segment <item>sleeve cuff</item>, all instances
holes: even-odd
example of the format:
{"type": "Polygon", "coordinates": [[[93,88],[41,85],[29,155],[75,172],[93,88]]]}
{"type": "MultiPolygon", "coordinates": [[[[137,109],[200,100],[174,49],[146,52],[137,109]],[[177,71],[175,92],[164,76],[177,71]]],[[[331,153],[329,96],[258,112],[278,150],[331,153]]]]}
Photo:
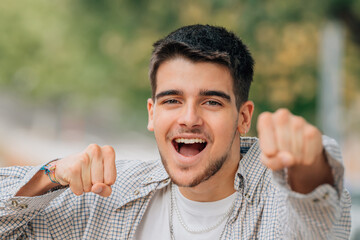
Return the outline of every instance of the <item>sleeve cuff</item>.
{"type": "Polygon", "coordinates": [[[343,186],[344,170],[342,157],[340,149],[336,141],[326,136],[323,136],[323,144],[326,156],[329,164],[331,168],[334,179],[334,186],[327,184],[320,185],[316,189],[311,192],[307,194],[303,194],[296,192],[292,191],[288,183],[287,178],[287,173],[286,169],[278,171],[273,171],[273,178],[275,182],[279,187],[282,190],[290,197],[292,197],[304,200],[305,199],[309,199],[309,201],[318,202],[331,198],[336,197],[338,202],[339,200],[344,188],[343,186]]]}
{"type": "Polygon", "coordinates": [[[7,197],[1,200],[0,211],[7,215],[18,214],[24,214],[36,211],[40,211],[46,208],[53,199],[57,197],[65,191],[69,187],[65,186],[62,186],[52,189],[43,195],[32,197],[14,196],[25,184],[27,184],[40,169],[43,165],[32,167],[16,185],[12,187],[7,189],[8,190],[7,197]]]}

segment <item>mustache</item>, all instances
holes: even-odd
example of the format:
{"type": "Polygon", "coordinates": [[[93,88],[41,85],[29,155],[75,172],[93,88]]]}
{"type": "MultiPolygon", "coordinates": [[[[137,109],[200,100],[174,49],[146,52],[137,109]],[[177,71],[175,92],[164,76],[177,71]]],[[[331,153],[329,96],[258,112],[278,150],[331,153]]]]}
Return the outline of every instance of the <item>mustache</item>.
{"type": "Polygon", "coordinates": [[[193,128],[195,129],[179,129],[178,133],[181,134],[186,133],[201,134],[204,132],[202,130],[198,128],[193,128]]]}

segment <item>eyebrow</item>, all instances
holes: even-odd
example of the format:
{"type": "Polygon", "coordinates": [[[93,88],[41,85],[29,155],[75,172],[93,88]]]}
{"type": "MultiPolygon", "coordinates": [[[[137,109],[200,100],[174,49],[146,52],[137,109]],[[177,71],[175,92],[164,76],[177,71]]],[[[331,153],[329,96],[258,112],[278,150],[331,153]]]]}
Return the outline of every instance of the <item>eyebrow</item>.
{"type": "Polygon", "coordinates": [[[231,101],[231,99],[230,95],[226,94],[225,92],[212,90],[202,90],[200,93],[201,96],[217,96],[222,98],[229,102],[231,101]]]}
{"type": "Polygon", "coordinates": [[[157,94],[156,94],[155,98],[158,99],[165,96],[174,95],[183,95],[183,91],[177,90],[168,90],[166,91],[161,92],[157,94]]]}
{"type": "MultiPolygon", "coordinates": [[[[217,96],[222,98],[229,102],[231,101],[231,96],[221,91],[211,90],[201,90],[200,92],[200,96],[217,96]]],[[[177,90],[167,90],[156,94],[155,99],[157,100],[160,98],[167,96],[176,95],[181,96],[184,94],[183,91],[177,90]]]]}

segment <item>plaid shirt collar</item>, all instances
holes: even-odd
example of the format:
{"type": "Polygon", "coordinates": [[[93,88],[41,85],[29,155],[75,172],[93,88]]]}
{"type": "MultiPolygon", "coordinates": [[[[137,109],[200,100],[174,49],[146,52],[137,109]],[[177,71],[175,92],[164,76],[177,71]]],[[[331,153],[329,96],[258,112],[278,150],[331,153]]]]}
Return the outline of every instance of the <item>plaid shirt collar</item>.
{"type": "Polygon", "coordinates": [[[255,190],[267,168],[259,161],[261,152],[259,147],[259,143],[257,137],[245,137],[241,139],[241,153],[243,157],[239,163],[239,166],[235,178],[234,185],[234,189],[239,192],[242,188],[246,201],[251,202],[253,198],[255,190]]]}

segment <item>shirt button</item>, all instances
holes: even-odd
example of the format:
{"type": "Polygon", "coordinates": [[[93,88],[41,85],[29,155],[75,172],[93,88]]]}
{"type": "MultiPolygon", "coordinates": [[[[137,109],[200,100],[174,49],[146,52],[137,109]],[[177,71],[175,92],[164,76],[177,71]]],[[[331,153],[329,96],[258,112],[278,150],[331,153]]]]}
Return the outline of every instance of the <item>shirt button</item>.
{"type": "Polygon", "coordinates": [[[320,201],[319,199],[316,198],[312,200],[314,201],[312,202],[316,203],[320,201]]]}
{"type": "Polygon", "coordinates": [[[138,195],[140,192],[137,188],[134,192],[134,195],[138,195]]]}
{"type": "Polygon", "coordinates": [[[11,206],[17,207],[18,206],[18,202],[14,200],[12,200],[11,204],[13,205],[11,206]]]}
{"type": "Polygon", "coordinates": [[[328,198],[329,194],[328,192],[325,192],[324,196],[323,194],[323,199],[326,200],[328,198]]]}
{"type": "Polygon", "coordinates": [[[28,205],[27,204],[22,204],[18,206],[22,209],[24,209],[28,208],[28,205]]]}
{"type": "Polygon", "coordinates": [[[149,181],[153,180],[152,179],[152,177],[150,177],[146,180],[149,181]]]}
{"type": "Polygon", "coordinates": [[[169,181],[169,179],[167,179],[161,182],[164,184],[167,184],[169,181]]]}

